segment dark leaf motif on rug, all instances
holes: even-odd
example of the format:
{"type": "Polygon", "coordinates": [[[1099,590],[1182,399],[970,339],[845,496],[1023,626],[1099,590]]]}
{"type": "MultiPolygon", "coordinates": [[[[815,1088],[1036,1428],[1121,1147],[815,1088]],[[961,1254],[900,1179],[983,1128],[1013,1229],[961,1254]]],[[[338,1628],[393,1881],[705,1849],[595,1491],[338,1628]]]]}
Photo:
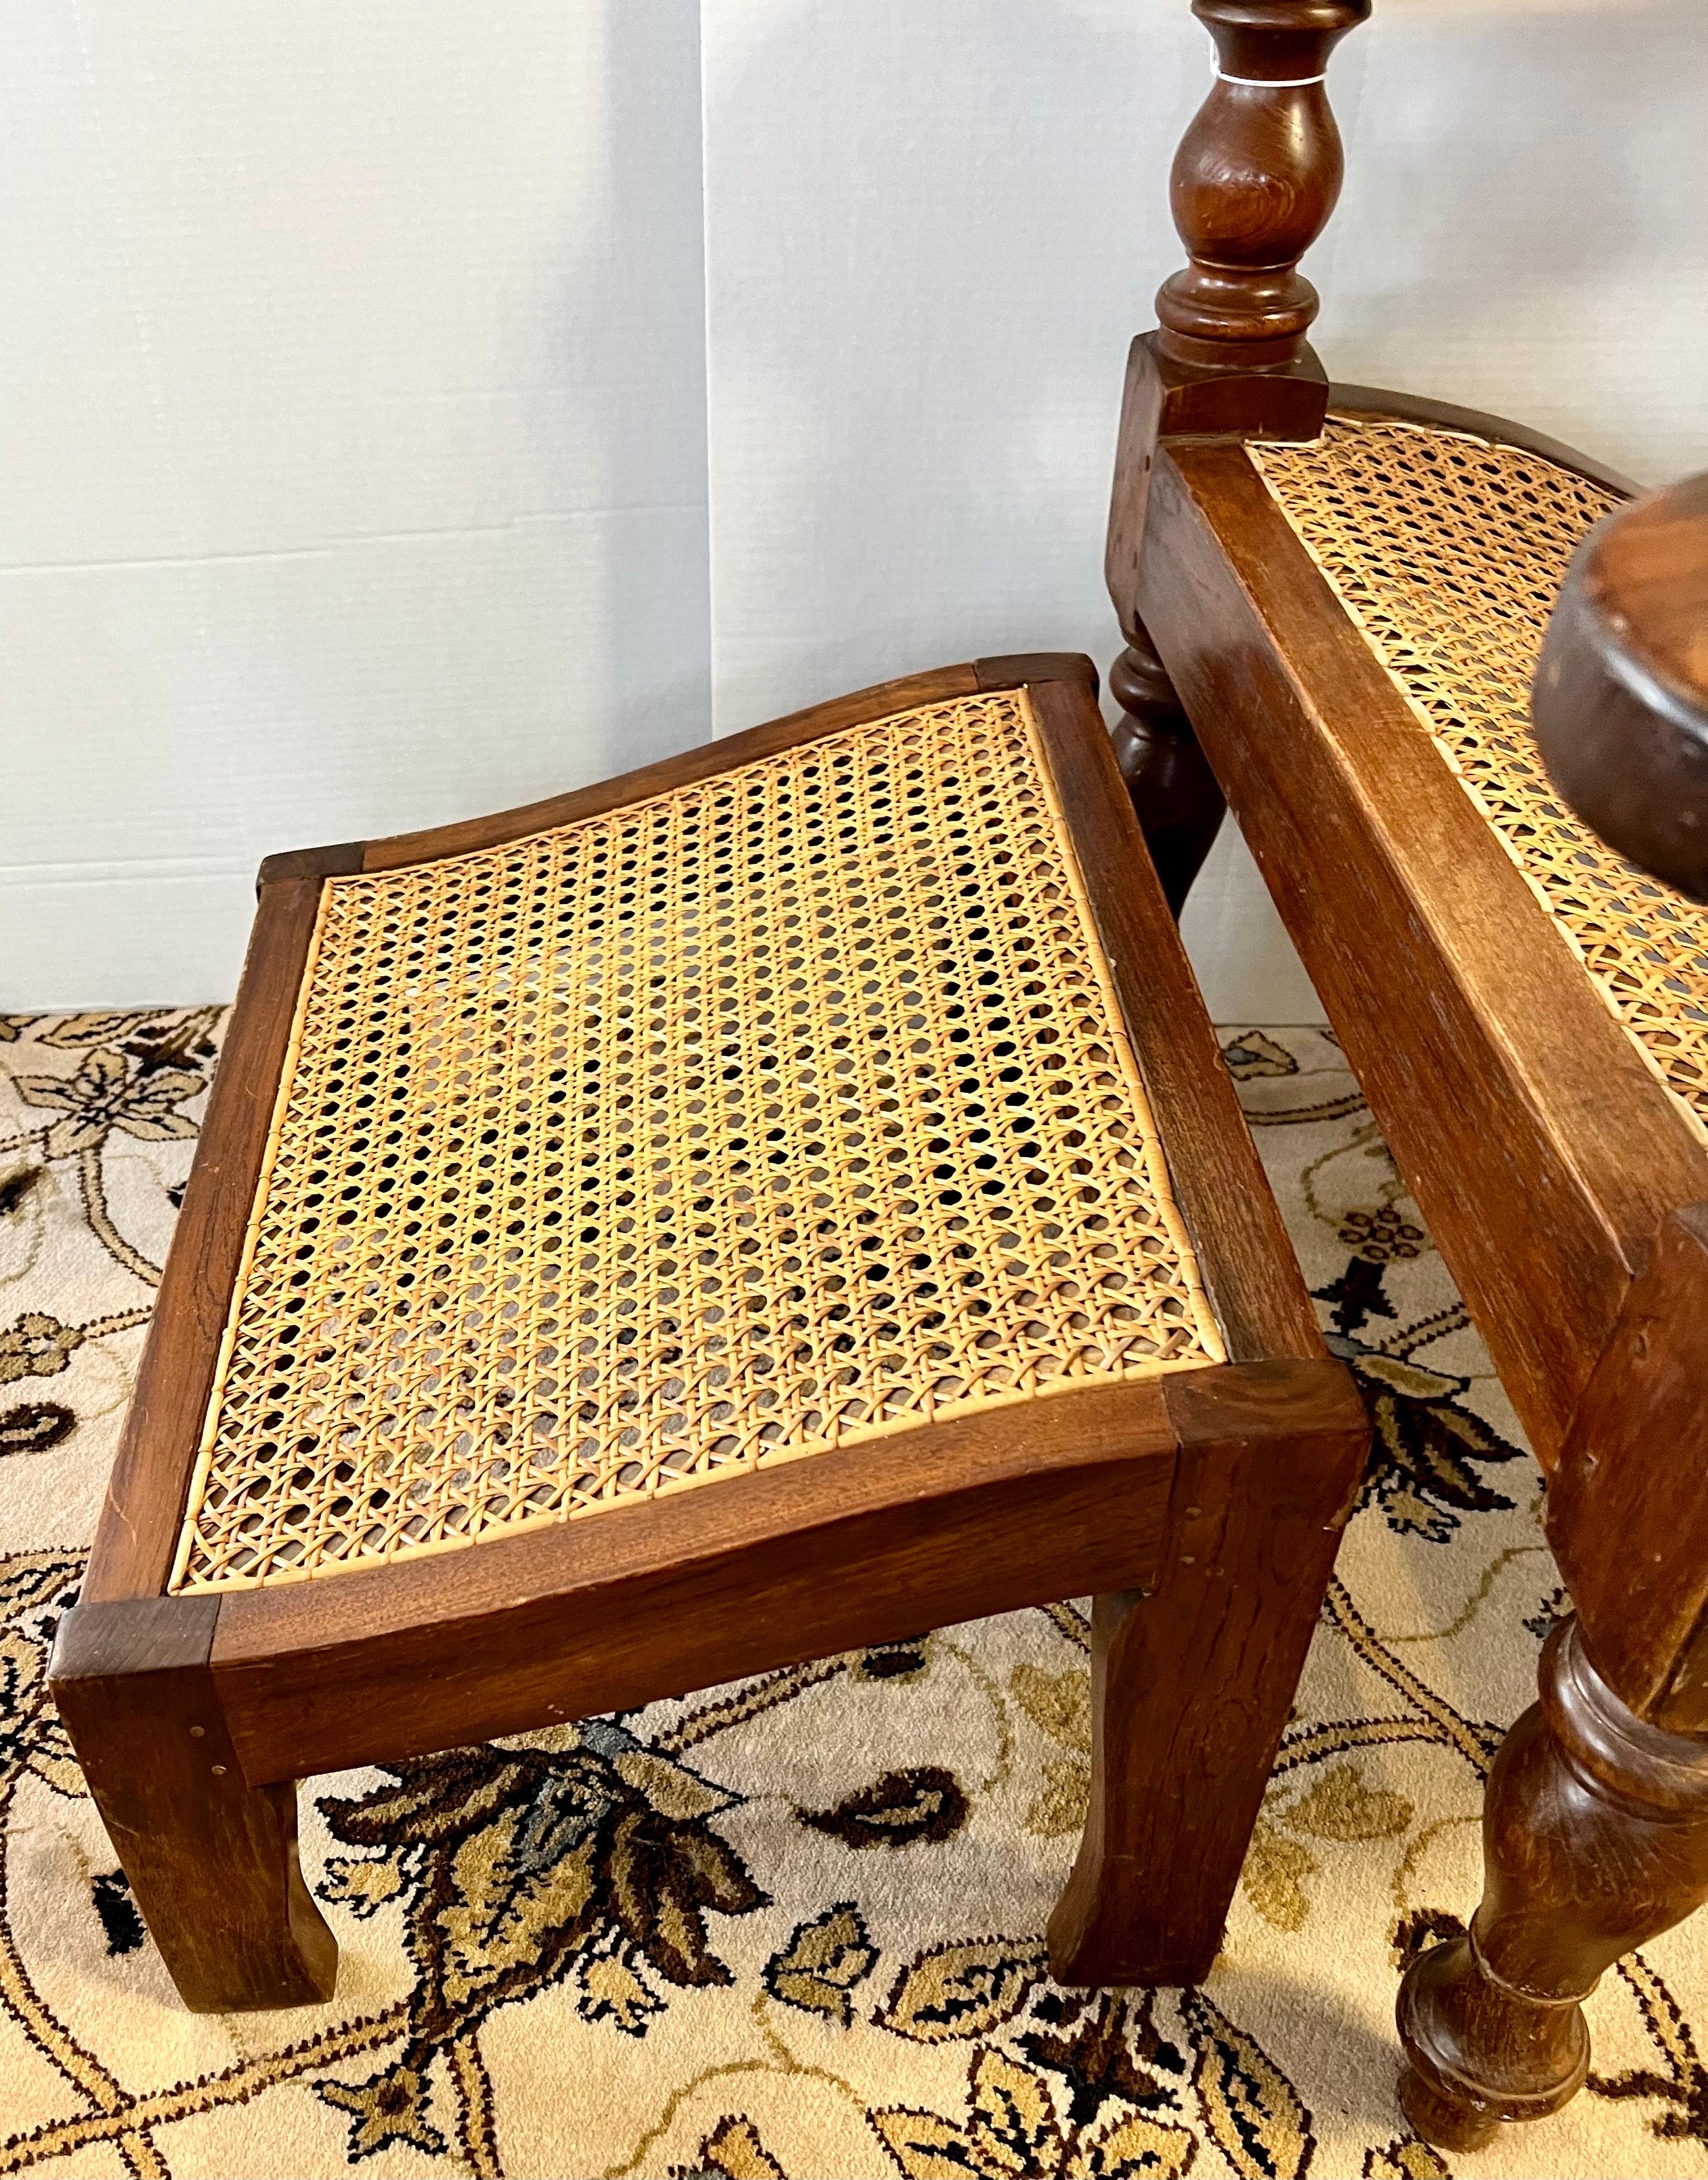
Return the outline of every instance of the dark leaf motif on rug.
{"type": "MultiPolygon", "coordinates": [[[[1182,2070],[1179,2053],[1160,2037],[1153,2023],[1154,1999],[1151,1992],[1129,1995],[1107,1990],[1096,1993],[1087,2006],[1075,1993],[1061,2012],[1067,2017],[1060,2024],[1035,2026],[1018,2039],[1018,2049],[1038,2067],[1061,2076],[1068,2099],[1068,2117],[1077,2125],[1092,2120],[1112,2097],[1145,2111],[1176,2110],[1178,2094],[1150,2069],[1172,2058],[1173,2073],[1182,2070]]],[[[1042,2004],[1035,2008],[1035,2019],[1046,2016],[1042,2004]]]]}
{"type": "Polygon", "coordinates": [[[1502,1464],[1524,1460],[1522,1452],[1463,1403],[1469,1382],[1332,1335],[1329,1345],[1352,1368],[1370,1413],[1373,1433],[1370,1462],[1359,1504],[1379,1506],[1391,1529],[1441,1544],[1452,1539],[1465,1514],[1512,1510],[1514,1502],[1485,1480],[1474,1464],[1502,1464]]]}
{"type": "Polygon", "coordinates": [[[52,1402],[21,1404],[0,1413],[0,1457],[39,1454],[62,1444],[77,1426],[74,1411],[52,1402]]]}
{"type": "Polygon", "coordinates": [[[43,1177],[45,1169],[39,1166],[26,1166],[0,1179],[0,1218],[9,1216],[19,1210],[43,1177]]]}
{"type": "Polygon", "coordinates": [[[673,1989],[729,1985],[733,1979],[709,1939],[707,1914],[744,1915],[767,1904],[767,1897],[708,1820],[739,1800],[607,1720],[541,1737],[541,1746],[464,1749],[390,1767],[395,1777],[354,1799],[327,1799],[321,1807],[335,1839],[370,1853],[328,1865],[327,1896],[371,1914],[389,1902],[401,1906],[405,1946],[416,1973],[402,2051],[382,2073],[363,2084],[320,2084],[322,2098],[353,2115],[349,2155],[358,2159],[395,2141],[426,2149],[437,2133],[427,2114],[432,2058],[492,2012],[582,1969],[581,2012],[640,2034],[673,1989]]]}
{"type": "Polygon", "coordinates": [[[107,1941],[106,1949],[109,1957],[122,1957],[142,1947],[146,1932],[123,1869],[117,1869],[96,1874],[91,1879],[91,1891],[96,1912],[107,1941]]]}
{"type": "Polygon", "coordinates": [[[120,1049],[138,1060],[144,1072],[168,1067],[182,1067],[201,1071],[206,1080],[218,1054],[213,1035],[222,1009],[191,1010],[177,1016],[155,1017],[122,1039],[120,1049]]]}
{"type": "Polygon", "coordinates": [[[932,1765],[887,1772],[872,1784],[849,1795],[828,1810],[796,1809],[799,1823],[836,1837],[851,1848],[901,1847],[921,1841],[938,1844],[953,1836],[964,1825],[969,1811],[966,1796],[952,1772],[932,1765]]]}
{"type": "Polygon", "coordinates": [[[105,1048],[90,1051],[74,1076],[20,1076],[14,1078],[14,1087],[27,1104],[62,1115],[46,1129],[42,1152],[50,1161],[99,1150],[115,1129],[146,1142],[194,1138],[197,1125],[178,1108],[206,1087],[203,1074],[173,1065],[149,1069],[105,1048]]]}
{"type": "Polygon", "coordinates": [[[1568,1593],[1562,1585],[1556,1585],[1541,1601],[1535,1613],[1526,1617],[1523,1623],[1526,1630],[1535,1638],[1539,1644],[1546,1640],[1558,1621],[1570,1616],[1573,1610],[1568,1593]]]}
{"type": "Polygon", "coordinates": [[[965,2118],[903,2106],[871,2111],[870,2122],[900,2172],[914,2180],[1176,2180],[1191,2167],[1198,2144],[1189,2130],[1142,2112],[1125,2112],[1100,2128],[1062,2122],[1045,2076],[991,2045],[977,2050],[970,2063],[965,2118]]]}
{"type": "Polygon", "coordinates": [[[1372,1316],[1392,1322],[1397,1317],[1396,1308],[1385,1292],[1387,1263],[1355,1254],[1348,1262],[1345,1272],[1335,1280],[1311,1291],[1315,1299],[1332,1304],[1330,1322],[1336,1331],[1348,1336],[1361,1330],[1372,1316]]]}
{"type": "Polygon", "coordinates": [[[771,1958],[763,1974],[766,1989],[780,2001],[847,2027],[853,2019],[852,1990],[870,1973],[879,1956],[855,1903],[844,1902],[798,1925],[787,1946],[771,1958]]]}
{"type": "Polygon", "coordinates": [[[1231,1072],[1238,1081],[1260,1076],[1288,1076],[1299,1075],[1300,1065],[1295,1056],[1277,1040],[1260,1030],[1252,1029],[1240,1033],[1233,1041],[1222,1048],[1222,1057],[1231,1072]]]}
{"type": "Polygon", "coordinates": [[[75,1049],[99,1046],[119,1046],[127,1038],[141,1035],[158,1041],[168,1026],[181,1019],[178,1010],[94,1010],[72,1012],[52,1016],[34,1040],[38,1043],[57,1049],[75,1049]]]}
{"type": "Polygon", "coordinates": [[[1046,1973],[1046,1952],[1041,1940],[1023,1942],[994,1936],[944,1943],[925,1951],[899,1973],[886,2001],[875,2016],[876,2023],[921,2045],[975,2040],[986,2036],[1019,2014],[1046,1973]]]}
{"type": "Polygon", "coordinates": [[[86,1790],[47,1686],[47,1663],[59,1617],[74,1602],[82,1572],[82,1556],[52,1552],[19,1555],[0,1561],[0,1815],[25,1771],[30,1772],[58,1794],[81,1799],[86,1790]]]}
{"type": "Polygon", "coordinates": [[[223,1010],[216,1006],[195,1009],[87,1011],[52,1017],[35,1041],[50,1048],[74,1049],[95,1046],[111,1046],[138,1059],[146,1071],[165,1065],[189,1065],[213,1060],[217,1049],[212,1035],[223,1010]]]}
{"type": "Polygon", "coordinates": [[[849,1678],[857,1682],[893,1682],[909,1681],[921,1676],[927,1669],[930,1662],[930,1635],[923,1635],[868,1648],[849,1654],[849,1678]]]}
{"type": "Polygon", "coordinates": [[[1439,1943],[1450,1942],[1465,1935],[1465,1925],[1460,1918],[1449,1911],[1423,1907],[1403,1914],[1391,1929],[1389,1942],[1390,1957],[1398,1974],[1403,1975],[1420,1955],[1439,1943]]]}
{"type": "Polygon", "coordinates": [[[1655,2099],[1671,2107],[1650,2122],[1652,2133],[1661,2139],[1708,2141],[1708,2069],[1700,2056],[1689,2024],[1661,1977],[1637,1953],[1618,1964],[1617,1973],[1632,1990],[1644,2025],[1663,2061],[1664,2068],[1636,2068],[1606,2077],[1592,2072],[1586,2084],[1591,2093],[1612,2100],[1655,2099]]]}
{"type": "Polygon", "coordinates": [[[1207,2132],[1239,2180],[1304,2180],[1316,2147],[1310,2115],[1292,2084],[1256,2043],[1197,1988],[1182,1993],[1181,2014],[1198,2054],[1193,2079],[1207,2132]]]}
{"type": "Polygon", "coordinates": [[[670,2167],[670,2180],[788,2180],[784,2170],[766,2147],[754,2122],[745,2114],[724,2115],[700,2143],[697,2161],[691,2166],[670,2167]]]}
{"type": "Polygon", "coordinates": [[[1453,2180],[1450,2170],[1436,2150],[1414,2134],[1399,2135],[1386,2144],[1367,2150],[1362,2169],[1360,2180],[1453,2180]]]}

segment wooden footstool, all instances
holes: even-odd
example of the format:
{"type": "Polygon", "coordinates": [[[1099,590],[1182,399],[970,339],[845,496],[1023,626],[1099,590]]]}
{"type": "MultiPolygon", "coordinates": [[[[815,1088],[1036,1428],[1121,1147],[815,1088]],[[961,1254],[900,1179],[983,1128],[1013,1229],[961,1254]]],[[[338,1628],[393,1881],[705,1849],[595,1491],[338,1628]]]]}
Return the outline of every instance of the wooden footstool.
{"type": "Polygon", "coordinates": [[[61,1626],[52,1674],[58,1702],[137,1900],[186,2004],[204,2011],[288,2006],[331,1994],[337,1953],[297,1864],[294,1779],[544,1726],[959,1619],[1095,1591],[1095,1780],[1084,1847],[1050,1931],[1058,1977],[1118,1984],[1199,1979],[1211,1963],[1365,1451],[1363,1414],[1318,1329],[1113,762],[1084,660],[1021,658],[890,684],[554,801],[424,834],[272,858],[263,868],[254,939],[81,1599],[61,1626]]]}

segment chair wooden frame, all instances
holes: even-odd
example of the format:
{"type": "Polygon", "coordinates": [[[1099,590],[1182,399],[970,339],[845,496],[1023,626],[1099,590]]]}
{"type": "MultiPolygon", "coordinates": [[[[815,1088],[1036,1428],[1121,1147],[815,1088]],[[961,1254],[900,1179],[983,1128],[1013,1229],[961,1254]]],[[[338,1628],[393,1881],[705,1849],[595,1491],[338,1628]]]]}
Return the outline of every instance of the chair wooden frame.
{"type": "Polygon", "coordinates": [[[1198,1979],[1210,1966],[1362,1465],[1368,1431],[1348,1375],[1329,1358],[1102,729],[1086,661],[1042,656],[989,661],[882,685],[575,795],[430,833],[274,857],[263,867],[255,934],[81,1599],[61,1624],[51,1675],[57,1700],[143,1912],[186,2003],[200,2011],[281,2007],[330,1995],[337,1950],[298,1869],[294,1781],[305,1775],[533,1729],[970,1616],[1095,1592],[1094,1789],[1085,1844],[1050,1932],[1055,1971],[1067,1980],[1127,1983],[1198,1979]],[[588,816],[854,725],[988,690],[1026,687],[1228,1361],[953,1420],[571,1523],[334,1578],[200,1594],[165,1594],[255,1194],[321,888],[328,875],[428,862],[588,816]]]}
{"type": "Polygon", "coordinates": [[[1585,2078],[1589,2038],[1579,2002],[1612,1961],[1708,1898],[1708,1145],[1681,1103],[1645,1065],[1491,826],[1479,815],[1264,482],[1247,442],[1315,439],[1328,415],[1400,419],[1526,450],[1616,491],[1632,489],[1600,464],[1502,420],[1402,394],[1329,384],[1304,339],[1317,300],[1296,265],[1334,206],[1341,157],[1322,81],[1330,50],[1370,13],[1368,0],[1194,0],[1217,43],[1222,74],[1180,148],[1173,200],[1191,261],[1158,295],[1160,329],[1133,344],[1112,510],[1107,575],[1129,648],[1110,680],[1129,713],[1116,732],[1123,768],[1177,906],[1214,836],[1226,795],[1548,1475],[1547,1532],[1576,1611],[1544,1650],[1540,1702],[1513,1730],[1490,1777],[1485,1830],[1486,1889],[1469,1936],[1414,1963],[1400,1996],[1405,2108],[1420,2133],[1450,2148],[1477,2147],[1501,2125],[1558,2110],[1585,2078]]]}

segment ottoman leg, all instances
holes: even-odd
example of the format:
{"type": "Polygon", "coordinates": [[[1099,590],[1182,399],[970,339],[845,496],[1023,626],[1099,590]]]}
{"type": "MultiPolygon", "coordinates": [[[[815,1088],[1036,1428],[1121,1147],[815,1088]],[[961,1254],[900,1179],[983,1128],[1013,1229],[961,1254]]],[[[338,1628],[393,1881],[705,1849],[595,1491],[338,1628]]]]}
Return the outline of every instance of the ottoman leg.
{"type": "Polygon", "coordinates": [[[294,1785],[286,1781],[252,1787],[244,1778],[228,1731],[208,1663],[218,1599],[191,1596],[78,1605],[61,1622],[50,1672],[53,1693],[92,1795],[148,1928],[187,2007],[196,2012],[249,2011],[294,2006],[327,1999],[336,1983],[337,1944],[303,1881],[298,1858],[294,1785]]]}
{"type": "MultiPolygon", "coordinates": [[[[1092,1640],[1092,1772],[1090,1809],[1079,1857],[1048,1927],[1051,1971],[1059,1983],[1122,1985],[1199,1983],[1213,1962],[1316,1620],[1363,1451],[1359,1439],[1325,1447],[1328,1519],[1293,1505],[1286,1461],[1258,1445],[1199,1461],[1155,1589],[1100,1594],[1094,1602],[1092,1640]]],[[[1311,1464],[1294,1448],[1295,1476],[1311,1464]]]]}

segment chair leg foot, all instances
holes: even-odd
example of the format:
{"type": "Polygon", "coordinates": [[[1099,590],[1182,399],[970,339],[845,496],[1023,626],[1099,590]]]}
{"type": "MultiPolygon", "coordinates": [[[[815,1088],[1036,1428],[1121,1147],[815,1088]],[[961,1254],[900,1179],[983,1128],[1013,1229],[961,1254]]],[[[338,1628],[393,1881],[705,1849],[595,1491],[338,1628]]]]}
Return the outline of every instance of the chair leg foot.
{"type": "Polygon", "coordinates": [[[1092,1629],[1092,1775],[1088,1818],[1077,1861],[1047,1930],[1052,1974],[1060,1983],[1120,1985],[1202,1982],[1213,1963],[1331,1570],[1344,1514],[1363,1463],[1362,1434],[1329,1443],[1315,1466],[1298,1452],[1293,1465],[1248,1446],[1206,1448],[1186,1464],[1176,1488],[1181,1504],[1154,1590],[1109,1593],[1095,1599],[1092,1629]]]}
{"type": "Polygon", "coordinates": [[[1398,2088],[1398,2101],[1408,2124],[1419,2138],[1440,2148],[1461,2152],[1474,2151],[1487,2146],[1499,2132],[1500,2115],[1477,2098],[1456,2089],[1444,2089],[1426,2080],[1409,2061],[1402,2061],[1398,2088]]]}
{"type": "Polygon", "coordinates": [[[1574,2096],[1588,2073],[1590,2040],[1580,2003],[1617,1958],[1681,1920],[1708,1896],[1708,1741],[1668,1733],[1635,1716],[1594,1671],[1573,1619],[1554,1631],[1542,1654],[1540,1701],[1521,1717],[1503,1742],[1488,1779],[1484,1815],[1485,1892],[1468,1935],[1434,1947],[1414,1962],[1402,1985],[1397,2018],[1405,2058],[1400,2099],[1415,2132],[1440,2148],[1464,2150],[1487,2142],[1499,2125],[1548,2117],[1574,2096]]]}
{"type": "Polygon", "coordinates": [[[249,1784],[231,1742],[208,1663],[217,1599],[165,1598],[75,1606],[60,1624],[51,1672],[53,1692],[91,1791],[148,1928],[186,2006],[196,2012],[265,2010],[324,2001],[335,1988],[338,1947],[301,1876],[293,1783],[249,1784]]]}
{"type": "Polygon", "coordinates": [[[1588,2073],[1589,2040],[1586,2022],[1577,2002],[1543,2004],[1503,1988],[1491,1976],[1470,1937],[1433,1946],[1414,1964],[1403,1985],[1398,2016],[1404,2057],[1399,2087],[1401,2105],[1415,2133],[1438,2147],[1464,2151],[1484,2146],[1503,2124],[1546,2117],[1571,2101],[1588,2073]]]}

